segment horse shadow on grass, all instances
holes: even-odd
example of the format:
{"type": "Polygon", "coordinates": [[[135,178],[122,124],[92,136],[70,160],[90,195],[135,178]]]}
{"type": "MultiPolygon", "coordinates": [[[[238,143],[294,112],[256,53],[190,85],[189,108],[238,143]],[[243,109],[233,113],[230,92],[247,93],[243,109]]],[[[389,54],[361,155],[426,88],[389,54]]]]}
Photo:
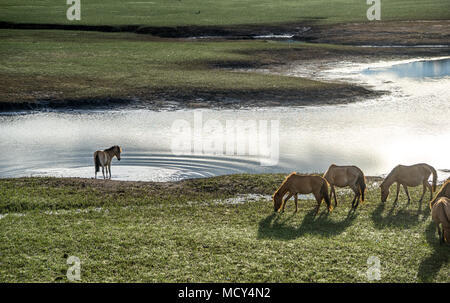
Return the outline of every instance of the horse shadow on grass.
{"type": "Polygon", "coordinates": [[[394,203],[389,210],[386,215],[382,216],[387,206],[385,201],[385,203],[380,203],[377,207],[371,214],[371,218],[374,224],[377,229],[384,229],[388,227],[395,227],[406,228],[415,226],[427,220],[430,215],[430,211],[426,203],[420,203],[418,208],[419,209],[415,210],[411,203],[405,204],[394,203]]]}
{"type": "Polygon", "coordinates": [[[340,234],[351,225],[358,215],[351,211],[344,220],[336,222],[330,218],[330,214],[322,213],[314,217],[315,209],[307,213],[299,226],[293,226],[291,220],[295,215],[295,213],[288,215],[276,213],[274,212],[259,222],[259,225],[257,239],[269,239],[292,240],[306,234],[330,237],[340,234]]]}
{"type": "Polygon", "coordinates": [[[443,265],[450,262],[450,245],[446,244],[439,245],[439,240],[437,235],[436,226],[434,222],[430,222],[428,226],[425,231],[426,237],[428,243],[433,250],[432,254],[424,260],[423,260],[419,266],[417,277],[419,281],[424,282],[432,282],[443,265]]]}

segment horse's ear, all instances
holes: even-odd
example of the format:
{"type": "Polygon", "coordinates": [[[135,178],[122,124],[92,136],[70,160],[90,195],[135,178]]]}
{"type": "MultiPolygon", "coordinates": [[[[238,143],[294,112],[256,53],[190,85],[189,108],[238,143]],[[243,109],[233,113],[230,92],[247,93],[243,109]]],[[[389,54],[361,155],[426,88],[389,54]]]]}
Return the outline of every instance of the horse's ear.
{"type": "Polygon", "coordinates": [[[120,153],[122,153],[122,149],[123,148],[119,147],[120,153]]]}

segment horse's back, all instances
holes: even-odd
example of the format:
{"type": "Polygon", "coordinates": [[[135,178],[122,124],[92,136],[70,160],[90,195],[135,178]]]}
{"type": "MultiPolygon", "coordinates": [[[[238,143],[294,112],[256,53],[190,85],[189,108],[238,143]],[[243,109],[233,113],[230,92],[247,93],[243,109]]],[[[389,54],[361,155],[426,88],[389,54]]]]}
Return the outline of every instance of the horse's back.
{"type": "Polygon", "coordinates": [[[308,175],[296,174],[291,176],[292,180],[292,185],[298,193],[305,194],[311,193],[322,186],[323,182],[327,182],[323,177],[316,175],[308,175]]]}
{"type": "Polygon", "coordinates": [[[326,180],[334,185],[341,187],[351,184],[355,183],[360,176],[364,176],[362,170],[358,167],[353,165],[347,166],[342,166],[332,165],[324,176],[326,180]]]}
{"type": "Polygon", "coordinates": [[[398,165],[392,170],[391,174],[393,174],[398,182],[405,185],[414,187],[419,185],[423,183],[424,179],[428,179],[432,172],[429,165],[425,163],[418,163],[420,164],[408,165],[398,165]]]}

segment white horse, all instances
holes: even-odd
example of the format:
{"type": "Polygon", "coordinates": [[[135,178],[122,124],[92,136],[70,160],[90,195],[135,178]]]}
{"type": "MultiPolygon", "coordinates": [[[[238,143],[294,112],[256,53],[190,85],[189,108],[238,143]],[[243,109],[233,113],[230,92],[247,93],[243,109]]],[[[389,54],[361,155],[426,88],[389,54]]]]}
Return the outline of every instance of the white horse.
{"type": "Polygon", "coordinates": [[[116,156],[119,162],[121,158],[120,155],[122,152],[122,148],[116,145],[109,148],[102,151],[102,150],[97,151],[94,153],[95,173],[95,178],[97,178],[97,172],[98,172],[101,165],[102,169],[102,173],[105,180],[106,179],[104,170],[106,166],[106,174],[107,176],[109,171],[109,179],[111,179],[111,163],[114,156],[116,156]]]}

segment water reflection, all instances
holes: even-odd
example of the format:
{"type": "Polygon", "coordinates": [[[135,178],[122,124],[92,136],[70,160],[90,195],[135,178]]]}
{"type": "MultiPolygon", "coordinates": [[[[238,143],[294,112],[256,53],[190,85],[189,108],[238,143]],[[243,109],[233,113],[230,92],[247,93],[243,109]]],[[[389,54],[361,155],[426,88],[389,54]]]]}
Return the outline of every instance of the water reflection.
{"type": "MultiPolygon", "coordinates": [[[[255,110],[203,110],[203,123],[214,119],[225,126],[227,120],[279,120],[279,163],[274,166],[260,166],[260,155],[242,156],[193,154],[176,156],[171,152],[172,124],[178,119],[184,119],[193,125],[195,110],[160,112],[144,110],[81,112],[44,112],[21,115],[0,115],[0,177],[43,175],[85,177],[94,177],[92,151],[117,144],[122,146],[124,150],[122,161],[113,163],[112,174],[114,179],[160,181],[237,173],[264,173],[297,171],[306,172],[323,172],[331,163],[359,165],[367,175],[386,174],[394,165],[426,162],[439,169],[450,169],[448,154],[450,147],[450,105],[448,91],[450,81],[448,77],[425,79],[421,81],[382,77],[360,73],[361,67],[355,70],[331,71],[334,77],[345,78],[350,81],[361,81],[392,93],[376,99],[345,105],[293,108],[270,108],[255,110]]],[[[439,170],[439,179],[445,179],[450,173],[439,170]]],[[[448,73],[448,60],[441,62],[448,73]]]]}
{"type": "Polygon", "coordinates": [[[450,75],[450,59],[443,59],[439,60],[418,61],[394,65],[386,68],[375,68],[373,69],[369,68],[363,71],[363,74],[369,75],[376,74],[386,74],[391,75],[402,78],[406,77],[411,78],[437,78],[442,77],[450,75]]]}

